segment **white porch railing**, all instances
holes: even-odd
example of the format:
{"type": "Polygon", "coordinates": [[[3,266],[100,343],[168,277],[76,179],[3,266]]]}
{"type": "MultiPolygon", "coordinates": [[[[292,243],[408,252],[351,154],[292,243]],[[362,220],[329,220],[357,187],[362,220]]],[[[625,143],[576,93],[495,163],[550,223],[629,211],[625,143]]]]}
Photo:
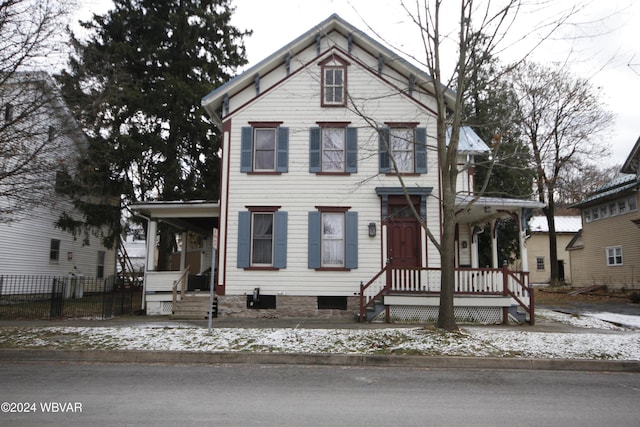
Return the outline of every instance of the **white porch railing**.
{"type": "MultiPolygon", "coordinates": [[[[512,271],[505,267],[500,269],[481,269],[461,268],[455,269],[455,283],[454,294],[459,295],[498,295],[511,297],[515,303],[523,307],[530,315],[531,323],[534,323],[533,298],[529,285],[529,277],[527,272],[512,271]]],[[[393,268],[388,264],[372,279],[366,285],[361,283],[360,300],[360,316],[362,321],[366,307],[374,303],[381,295],[398,294],[417,294],[440,293],[441,287],[441,269],[431,268],[411,269],[393,268]]]]}

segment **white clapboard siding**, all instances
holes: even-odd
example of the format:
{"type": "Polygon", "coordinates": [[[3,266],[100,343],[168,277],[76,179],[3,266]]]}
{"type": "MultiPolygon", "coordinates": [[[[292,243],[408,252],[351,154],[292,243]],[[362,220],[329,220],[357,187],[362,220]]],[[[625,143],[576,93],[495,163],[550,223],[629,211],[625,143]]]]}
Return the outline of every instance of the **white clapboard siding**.
{"type": "MultiPolygon", "coordinates": [[[[228,211],[221,212],[221,228],[227,233],[226,246],[221,249],[221,276],[228,295],[250,293],[258,286],[264,294],[287,295],[338,295],[351,296],[358,292],[360,283],[370,280],[384,265],[386,255],[382,253],[381,240],[384,234],[380,222],[380,200],[375,191],[376,187],[400,187],[397,177],[378,175],[378,137],[376,131],[349,108],[320,108],[320,71],[314,45],[291,61],[292,76],[284,80],[283,70],[279,68],[262,77],[260,88],[265,91],[270,84],[281,82],[254,100],[256,87],[250,86],[239,96],[234,96],[230,102],[231,108],[244,106],[234,112],[231,122],[230,145],[225,152],[225,165],[228,169],[229,189],[221,198],[228,203],[228,211]],[[276,271],[257,271],[237,269],[237,226],[238,212],[245,211],[247,205],[275,205],[288,214],[287,268],[276,271]],[[351,207],[351,212],[358,212],[358,268],[350,271],[318,271],[307,268],[308,236],[308,212],[315,211],[317,206],[334,206],[351,207]],[[358,172],[350,175],[330,176],[309,173],[309,127],[316,126],[316,121],[350,121],[350,126],[358,128],[358,172]],[[240,173],[240,130],[251,121],[282,121],[282,125],[289,128],[289,171],[280,175],[255,175],[240,173]],[[369,222],[376,222],[377,237],[368,237],[369,222]]],[[[372,58],[365,52],[354,48],[353,55],[358,58],[348,66],[348,88],[356,106],[382,127],[385,122],[418,122],[420,127],[427,127],[428,144],[434,146],[435,124],[432,101],[423,105],[399,93],[398,87],[406,91],[407,79],[387,67],[381,76],[376,73],[378,58],[372,58]]],[[[438,199],[437,159],[434,151],[428,150],[428,174],[405,177],[405,186],[433,187],[433,192],[427,203],[428,222],[434,235],[439,235],[440,211],[438,199]]],[[[433,244],[428,244],[428,266],[439,267],[439,256],[433,244]]],[[[346,41],[330,37],[331,41],[346,46],[346,41]]],[[[424,98],[423,94],[416,93],[417,98],[424,98]]]]}

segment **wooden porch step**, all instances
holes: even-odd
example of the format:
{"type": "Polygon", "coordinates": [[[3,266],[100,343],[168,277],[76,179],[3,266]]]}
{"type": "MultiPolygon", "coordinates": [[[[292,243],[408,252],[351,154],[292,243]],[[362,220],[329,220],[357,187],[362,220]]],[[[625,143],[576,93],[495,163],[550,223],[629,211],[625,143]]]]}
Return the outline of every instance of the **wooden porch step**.
{"type": "Polygon", "coordinates": [[[197,296],[191,295],[187,295],[181,300],[176,302],[176,305],[170,318],[178,320],[199,320],[208,319],[209,314],[209,310],[213,310],[213,317],[217,317],[217,300],[215,297],[211,308],[209,305],[210,299],[208,295],[197,296]]]}

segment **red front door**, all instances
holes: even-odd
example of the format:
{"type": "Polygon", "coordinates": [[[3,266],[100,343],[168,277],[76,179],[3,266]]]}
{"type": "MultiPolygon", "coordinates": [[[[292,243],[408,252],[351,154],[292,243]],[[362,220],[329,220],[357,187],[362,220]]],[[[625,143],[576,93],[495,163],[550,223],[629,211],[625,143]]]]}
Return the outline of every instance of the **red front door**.
{"type": "Polygon", "coordinates": [[[405,268],[420,267],[421,253],[420,246],[420,227],[416,219],[394,219],[389,221],[387,230],[388,236],[388,257],[392,262],[393,267],[398,268],[405,268]]]}
{"type": "MultiPolygon", "coordinates": [[[[391,261],[394,268],[417,268],[421,267],[421,238],[420,225],[417,219],[415,218],[404,197],[393,199],[390,198],[389,209],[389,215],[387,221],[387,242],[388,247],[387,256],[391,261]]],[[[419,206],[415,206],[419,211],[419,206]]]]}

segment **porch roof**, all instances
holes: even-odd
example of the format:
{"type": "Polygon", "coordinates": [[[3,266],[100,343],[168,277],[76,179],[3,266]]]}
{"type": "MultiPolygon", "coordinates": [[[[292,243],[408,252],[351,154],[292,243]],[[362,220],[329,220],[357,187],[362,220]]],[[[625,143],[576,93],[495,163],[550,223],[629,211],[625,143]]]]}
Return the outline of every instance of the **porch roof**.
{"type": "Polygon", "coordinates": [[[470,207],[469,204],[476,198],[472,195],[458,195],[456,198],[456,205],[458,209],[458,214],[467,222],[473,224],[478,224],[493,218],[504,216],[510,213],[514,213],[519,212],[523,209],[533,210],[542,208],[546,205],[541,202],[530,200],[508,198],[488,197],[479,197],[470,207]]]}
{"type": "Polygon", "coordinates": [[[149,201],[136,203],[131,206],[132,211],[137,214],[152,220],[169,224],[181,230],[187,230],[196,232],[205,235],[211,233],[212,229],[218,227],[220,208],[219,202],[208,201],[204,200],[193,200],[191,201],[149,201]]]}

